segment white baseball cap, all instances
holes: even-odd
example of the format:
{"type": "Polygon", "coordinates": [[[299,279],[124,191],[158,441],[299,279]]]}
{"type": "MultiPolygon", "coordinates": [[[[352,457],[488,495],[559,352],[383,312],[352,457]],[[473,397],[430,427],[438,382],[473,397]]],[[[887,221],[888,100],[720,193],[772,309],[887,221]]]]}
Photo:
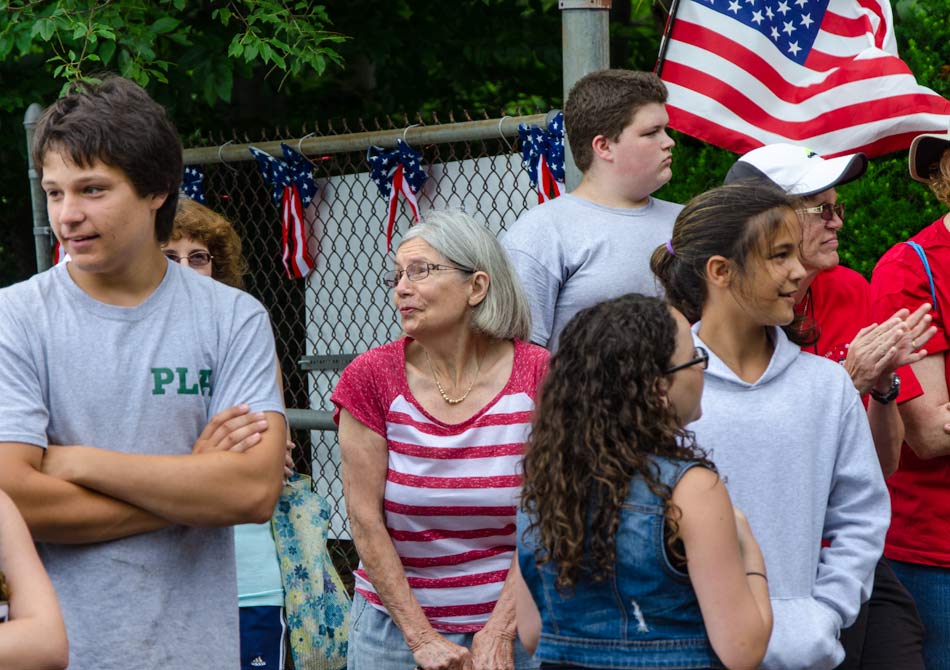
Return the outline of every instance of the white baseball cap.
{"type": "Polygon", "coordinates": [[[744,179],[757,179],[770,181],[790,195],[807,196],[816,194],[858,178],[866,171],[868,160],[865,154],[859,153],[825,159],[807,148],[792,144],[776,143],[757,148],[740,157],[727,173],[723,183],[727,184],[744,179]]]}

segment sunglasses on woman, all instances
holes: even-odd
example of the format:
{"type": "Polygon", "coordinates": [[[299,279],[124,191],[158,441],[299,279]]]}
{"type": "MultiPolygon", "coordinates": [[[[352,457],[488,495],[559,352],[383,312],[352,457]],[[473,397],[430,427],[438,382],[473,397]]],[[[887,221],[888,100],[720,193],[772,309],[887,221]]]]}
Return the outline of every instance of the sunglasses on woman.
{"type": "Polygon", "coordinates": [[[836,214],[839,219],[843,220],[845,210],[844,205],[839,203],[833,204],[825,202],[813,207],[800,208],[798,211],[802,213],[819,214],[822,221],[831,221],[836,214]]]}
{"type": "MultiPolygon", "coordinates": [[[[195,268],[203,267],[209,264],[213,257],[209,252],[197,250],[188,254],[186,258],[190,267],[195,268]]],[[[164,255],[170,260],[175,263],[179,263],[182,257],[176,252],[169,250],[163,250],[164,255]]]]}

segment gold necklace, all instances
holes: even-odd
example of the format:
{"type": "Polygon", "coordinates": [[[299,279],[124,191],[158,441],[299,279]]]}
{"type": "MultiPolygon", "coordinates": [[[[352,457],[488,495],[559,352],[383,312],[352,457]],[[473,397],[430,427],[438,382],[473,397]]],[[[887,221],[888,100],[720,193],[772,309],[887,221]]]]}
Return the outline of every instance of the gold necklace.
{"type": "Polygon", "coordinates": [[[472,390],[480,372],[480,363],[476,355],[476,372],[469,386],[463,395],[457,399],[450,398],[436,376],[431,360],[426,350],[423,350],[431,374],[444,401],[450,405],[456,405],[464,401],[472,390]]]}

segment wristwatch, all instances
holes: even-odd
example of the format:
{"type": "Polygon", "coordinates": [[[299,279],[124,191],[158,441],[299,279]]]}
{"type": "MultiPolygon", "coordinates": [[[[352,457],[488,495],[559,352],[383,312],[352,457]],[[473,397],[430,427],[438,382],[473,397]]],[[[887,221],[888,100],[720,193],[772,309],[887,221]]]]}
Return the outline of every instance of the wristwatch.
{"type": "Polygon", "coordinates": [[[870,391],[870,394],[873,399],[878,402],[885,405],[895,400],[899,394],[901,381],[899,375],[892,373],[892,380],[889,389],[885,392],[881,392],[872,387],[870,391]]]}

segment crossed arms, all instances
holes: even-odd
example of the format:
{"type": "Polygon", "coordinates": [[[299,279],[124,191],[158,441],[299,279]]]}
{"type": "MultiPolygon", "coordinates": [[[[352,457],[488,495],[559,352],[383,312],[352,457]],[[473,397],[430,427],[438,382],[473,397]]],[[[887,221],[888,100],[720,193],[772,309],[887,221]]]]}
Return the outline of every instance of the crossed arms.
{"type": "Polygon", "coordinates": [[[143,455],[122,453],[92,446],[50,446],[46,451],[34,445],[10,442],[0,443],[0,487],[16,502],[36,541],[59,543],[86,543],[106,541],[157,530],[172,524],[213,527],[264,521],[271,517],[280,489],[286,441],[285,418],[278,412],[250,413],[245,405],[226,409],[213,418],[194,445],[190,455],[143,455]]]}

